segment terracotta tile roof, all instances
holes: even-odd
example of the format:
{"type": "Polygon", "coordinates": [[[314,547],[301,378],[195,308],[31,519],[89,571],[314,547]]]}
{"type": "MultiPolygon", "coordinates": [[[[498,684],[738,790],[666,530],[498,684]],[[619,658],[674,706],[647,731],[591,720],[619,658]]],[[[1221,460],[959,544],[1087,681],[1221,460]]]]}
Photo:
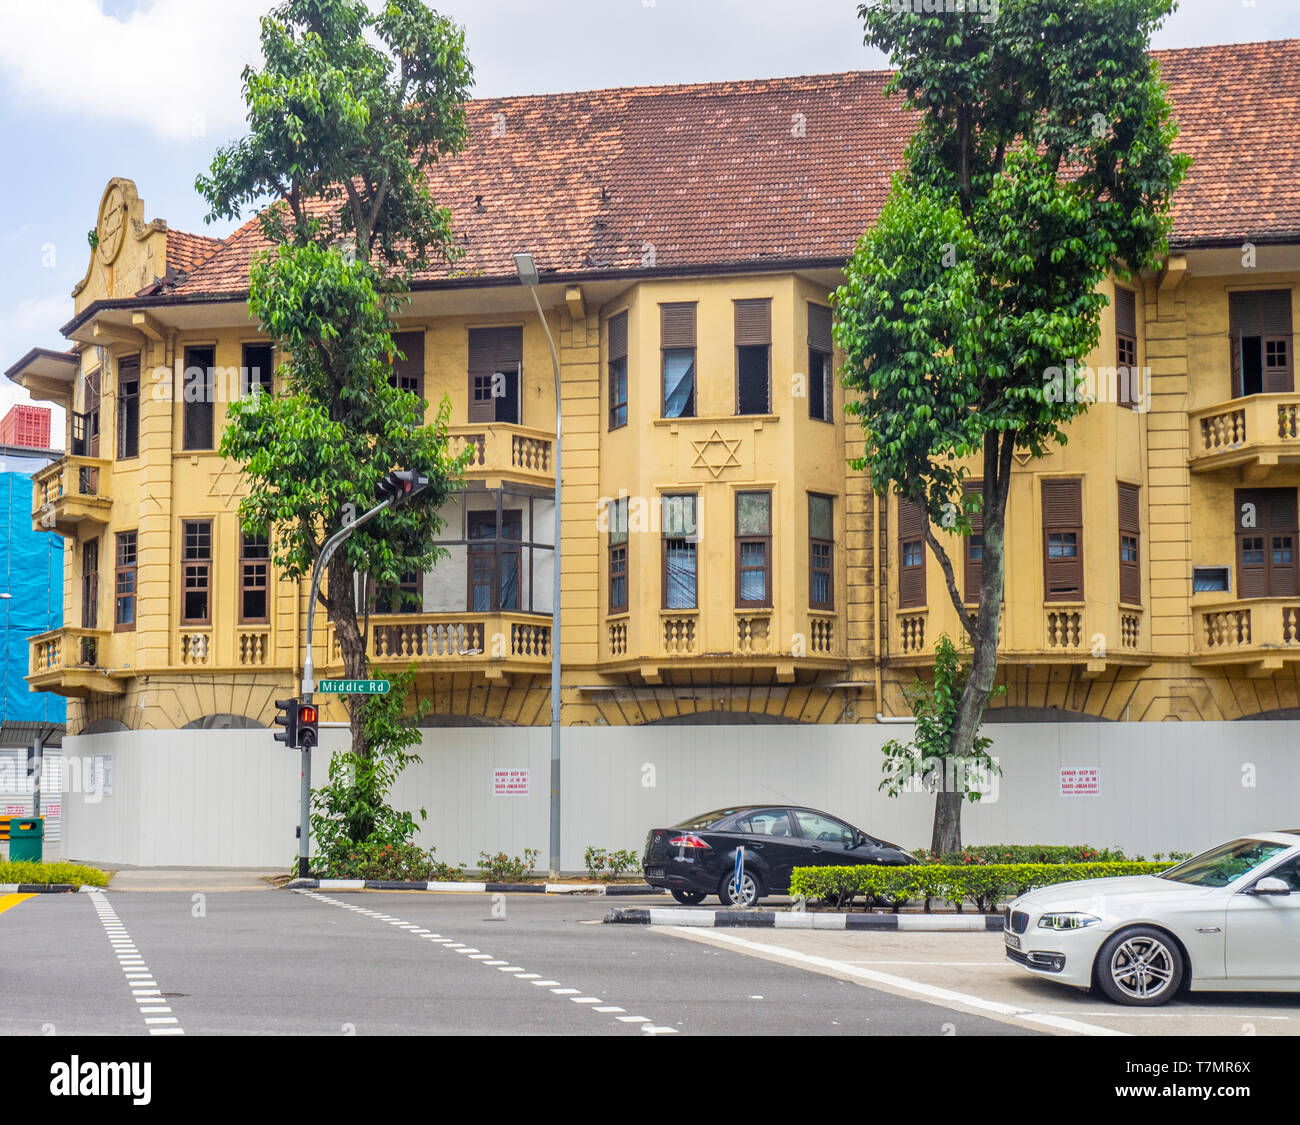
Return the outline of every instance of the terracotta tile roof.
{"type": "Polygon", "coordinates": [[[225,243],[220,239],[168,229],[166,248],[166,264],[169,270],[173,270],[179,273],[187,273],[219,251],[225,243]]]}
{"type": "MultiPolygon", "coordinates": [[[[452,267],[433,267],[421,279],[513,278],[512,252],[531,248],[541,269],[567,274],[647,269],[670,270],[846,258],[883,203],[916,118],[883,93],[889,72],[853,72],[831,75],[478,100],[466,106],[472,136],[465,152],[433,168],[429,181],[435,200],[449,208],[465,255],[452,267]]],[[[1300,237],[1300,39],[1156,52],[1182,130],[1177,144],[1197,160],[1175,202],[1175,241],[1180,244],[1226,239],[1300,237]]],[[[265,245],[254,219],[168,291],[179,297],[238,293],[245,290],[251,253],[265,245]]]]}

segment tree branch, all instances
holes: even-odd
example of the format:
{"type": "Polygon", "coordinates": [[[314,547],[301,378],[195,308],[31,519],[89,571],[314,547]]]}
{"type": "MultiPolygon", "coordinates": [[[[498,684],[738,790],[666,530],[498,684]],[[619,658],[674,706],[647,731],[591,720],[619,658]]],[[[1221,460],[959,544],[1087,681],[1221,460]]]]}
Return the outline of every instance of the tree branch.
{"type": "Polygon", "coordinates": [[[953,564],[945,549],[934,534],[932,526],[927,516],[923,525],[923,530],[926,541],[941,566],[950,598],[955,608],[960,622],[973,642],[975,637],[976,622],[966,609],[957,584],[953,564]]]}

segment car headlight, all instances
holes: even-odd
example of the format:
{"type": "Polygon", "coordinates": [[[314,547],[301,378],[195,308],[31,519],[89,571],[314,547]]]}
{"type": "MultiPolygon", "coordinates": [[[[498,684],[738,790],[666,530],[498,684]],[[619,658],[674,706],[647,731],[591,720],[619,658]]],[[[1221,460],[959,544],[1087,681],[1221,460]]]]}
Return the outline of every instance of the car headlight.
{"type": "Polygon", "coordinates": [[[1038,928],[1061,931],[1079,929],[1098,923],[1101,919],[1094,915],[1076,912],[1065,912],[1044,914],[1038,921],[1038,928]]]}

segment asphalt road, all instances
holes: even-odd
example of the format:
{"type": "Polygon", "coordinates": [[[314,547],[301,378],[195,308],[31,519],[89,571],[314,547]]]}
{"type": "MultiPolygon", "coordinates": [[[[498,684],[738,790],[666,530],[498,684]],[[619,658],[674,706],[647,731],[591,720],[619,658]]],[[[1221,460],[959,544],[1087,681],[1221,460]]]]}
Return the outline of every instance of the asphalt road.
{"type": "Polygon", "coordinates": [[[369,1034],[679,1036],[684,1034],[805,1035],[1032,1035],[1032,1030],[648,927],[599,925],[612,899],[530,896],[232,891],[206,894],[154,892],[33,896],[0,908],[0,996],[0,1035],[369,1034]]]}

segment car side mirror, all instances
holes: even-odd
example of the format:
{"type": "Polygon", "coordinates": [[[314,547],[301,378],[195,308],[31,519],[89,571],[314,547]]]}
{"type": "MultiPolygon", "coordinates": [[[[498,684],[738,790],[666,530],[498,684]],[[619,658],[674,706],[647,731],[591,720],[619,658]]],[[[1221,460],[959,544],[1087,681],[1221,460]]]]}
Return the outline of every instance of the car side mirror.
{"type": "Polygon", "coordinates": [[[1252,889],[1252,893],[1259,895],[1288,895],[1292,892],[1290,887],[1283,879],[1272,877],[1266,877],[1258,880],[1252,889]]]}

